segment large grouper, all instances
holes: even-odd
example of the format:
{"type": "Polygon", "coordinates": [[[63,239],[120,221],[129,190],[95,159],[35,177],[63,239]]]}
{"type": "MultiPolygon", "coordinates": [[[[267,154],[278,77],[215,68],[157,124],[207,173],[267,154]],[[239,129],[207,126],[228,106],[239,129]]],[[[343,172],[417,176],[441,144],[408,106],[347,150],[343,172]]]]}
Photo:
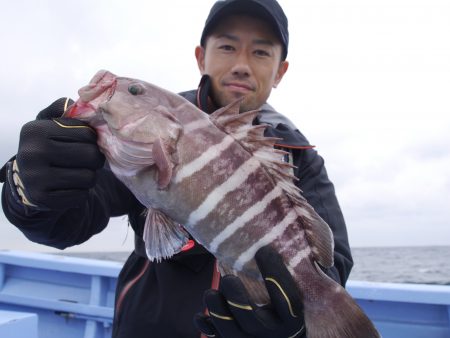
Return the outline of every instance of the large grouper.
{"type": "Polygon", "coordinates": [[[181,250],[191,236],[217,258],[222,274],[234,274],[241,279],[255,303],[264,304],[270,300],[254,258],[256,250],[269,244],[279,253],[295,281],[303,304],[305,324],[308,338],[366,338],[379,337],[377,330],[345,289],[326,275],[321,269],[333,266],[333,236],[329,227],[307,202],[295,184],[291,165],[282,160],[285,152],[273,148],[277,139],[264,137],[265,125],[252,125],[258,111],[239,112],[240,99],[208,115],[179,95],[140,80],[117,76],[103,69],[95,75],[88,85],[79,90],[79,98],[64,115],[84,121],[97,131],[99,147],[104,154],[112,171],[147,209],[144,238],[148,258],[154,262],[168,258],[181,250]]]}

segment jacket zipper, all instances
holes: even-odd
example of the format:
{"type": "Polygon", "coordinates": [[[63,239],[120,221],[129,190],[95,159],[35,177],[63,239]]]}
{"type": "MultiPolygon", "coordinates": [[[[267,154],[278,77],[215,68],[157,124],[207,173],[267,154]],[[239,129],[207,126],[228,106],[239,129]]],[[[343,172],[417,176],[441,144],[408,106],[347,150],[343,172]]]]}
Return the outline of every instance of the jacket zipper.
{"type": "Polygon", "coordinates": [[[139,279],[143,276],[149,265],[150,261],[146,260],[143,267],[137,276],[135,277],[126,284],[121,291],[117,299],[116,310],[116,314],[115,316],[117,320],[120,313],[120,312],[122,304],[126,295],[133,285],[137,283],[139,279]]]}

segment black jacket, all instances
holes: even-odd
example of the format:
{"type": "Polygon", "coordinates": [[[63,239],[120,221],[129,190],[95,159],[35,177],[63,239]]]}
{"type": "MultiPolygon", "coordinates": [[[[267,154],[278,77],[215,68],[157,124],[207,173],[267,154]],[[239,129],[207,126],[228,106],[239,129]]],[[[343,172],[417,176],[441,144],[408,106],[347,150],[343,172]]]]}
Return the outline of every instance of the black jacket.
{"type": "MultiPolygon", "coordinates": [[[[192,249],[179,253],[169,260],[158,263],[150,263],[146,257],[142,237],[143,227],[145,219],[142,212],[144,208],[124,185],[114,177],[108,169],[101,169],[98,174],[97,184],[91,191],[84,210],[72,209],[59,212],[34,211],[26,209],[13,198],[8,183],[4,184],[2,194],[2,204],[5,215],[15,225],[32,241],[61,249],[82,243],[105,228],[110,217],[128,214],[130,224],[135,232],[135,249],[126,262],[119,276],[116,292],[116,307],[113,334],[113,338],[168,338],[199,338],[200,334],[193,325],[193,315],[204,310],[202,300],[204,291],[212,286],[215,258],[197,243],[192,249]]],[[[268,105],[264,105],[256,123],[264,122],[272,125],[266,131],[267,136],[276,136],[282,138],[277,146],[291,151],[293,164],[297,166],[296,175],[299,179],[298,184],[304,196],[320,215],[332,228],[335,242],[335,266],[325,272],[341,284],[345,284],[353,264],[348,243],[346,227],[332,184],[328,179],[323,160],[298,130],[285,118],[276,112],[268,105]]],[[[203,80],[198,90],[180,94],[204,110],[208,111],[208,89],[203,80]]]]}

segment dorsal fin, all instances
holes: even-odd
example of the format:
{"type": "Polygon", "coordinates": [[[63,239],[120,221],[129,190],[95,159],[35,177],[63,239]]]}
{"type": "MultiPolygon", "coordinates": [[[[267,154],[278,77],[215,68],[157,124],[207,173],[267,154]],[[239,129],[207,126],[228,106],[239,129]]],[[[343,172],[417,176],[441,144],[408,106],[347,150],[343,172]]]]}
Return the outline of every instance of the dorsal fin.
{"type": "Polygon", "coordinates": [[[266,170],[273,181],[280,186],[291,202],[297,213],[302,219],[302,225],[305,231],[307,240],[311,248],[315,260],[321,265],[325,267],[329,267],[333,265],[333,253],[334,245],[332,233],[328,225],[315,211],[312,207],[301,194],[301,190],[293,183],[297,179],[293,173],[294,166],[283,161],[283,156],[290,153],[281,150],[273,148],[278,138],[264,136],[264,131],[268,125],[251,125],[260,110],[249,111],[244,113],[239,113],[239,108],[242,98],[241,98],[218,110],[209,116],[211,121],[219,128],[235,139],[239,144],[251,154],[258,159],[262,167],[266,170]]]}
{"type": "Polygon", "coordinates": [[[250,127],[253,121],[256,117],[259,111],[260,110],[256,110],[248,111],[243,113],[239,113],[239,108],[243,98],[239,98],[226,106],[219,109],[214,112],[210,115],[210,119],[214,124],[227,133],[231,135],[237,134],[243,126],[247,131],[249,125],[250,127]]]}
{"type": "Polygon", "coordinates": [[[222,107],[210,114],[210,119],[214,121],[220,121],[221,116],[234,115],[238,115],[239,113],[240,104],[243,100],[243,97],[238,99],[223,107],[222,107]]]}

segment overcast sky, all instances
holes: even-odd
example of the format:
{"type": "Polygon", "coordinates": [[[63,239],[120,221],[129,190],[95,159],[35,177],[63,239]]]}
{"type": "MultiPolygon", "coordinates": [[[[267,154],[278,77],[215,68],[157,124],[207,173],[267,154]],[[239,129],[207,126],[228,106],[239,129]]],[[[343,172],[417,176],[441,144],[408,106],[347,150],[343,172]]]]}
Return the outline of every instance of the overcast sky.
{"type": "MultiPolygon", "coordinates": [[[[446,0],[348,0],[333,1],[302,0],[280,0],[288,17],[290,30],[289,69],[279,88],[274,90],[269,102],[294,122],[325,159],[329,176],[334,183],[347,223],[351,246],[450,245],[450,2],[446,0]]],[[[0,162],[5,162],[17,151],[18,137],[21,126],[54,100],[63,96],[77,97],[77,89],[87,83],[98,69],[107,69],[119,75],[139,78],[176,92],[195,88],[200,77],[194,57],[194,48],[198,43],[204,21],[214,1],[172,1],[62,1],[0,1],[0,35],[1,51],[0,86],[0,162]]],[[[73,250],[91,251],[101,248],[108,250],[128,250],[132,247],[133,233],[127,230],[126,218],[114,219],[107,231],[73,250]]],[[[0,249],[49,250],[45,247],[30,244],[2,215],[0,219],[0,249]]]]}

